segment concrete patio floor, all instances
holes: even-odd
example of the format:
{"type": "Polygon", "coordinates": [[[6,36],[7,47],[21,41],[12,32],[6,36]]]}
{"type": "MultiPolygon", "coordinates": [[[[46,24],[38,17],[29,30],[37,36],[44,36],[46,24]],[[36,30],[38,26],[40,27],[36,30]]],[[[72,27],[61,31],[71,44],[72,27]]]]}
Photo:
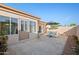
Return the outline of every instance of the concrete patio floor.
{"type": "Polygon", "coordinates": [[[6,54],[11,55],[61,55],[63,52],[64,46],[66,41],[67,40],[60,37],[56,38],[50,38],[46,36],[43,36],[39,39],[33,39],[23,40],[15,44],[9,45],[8,48],[8,52],[7,50],[8,53],[6,54]]]}

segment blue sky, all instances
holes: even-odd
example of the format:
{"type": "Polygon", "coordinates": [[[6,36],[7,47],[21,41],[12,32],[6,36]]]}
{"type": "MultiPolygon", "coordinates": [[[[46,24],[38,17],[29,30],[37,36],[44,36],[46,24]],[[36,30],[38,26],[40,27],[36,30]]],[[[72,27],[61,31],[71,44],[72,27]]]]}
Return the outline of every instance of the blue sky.
{"type": "Polygon", "coordinates": [[[58,22],[63,25],[73,23],[79,24],[79,4],[77,3],[72,4],[74,3],[67,4],[69,3],[22,3],[24,4],[20,3],[14,3],[16,4],[12,3],[7,3],[6,5],[10,6],[17,9],[17,10],[21,10],[27,13],[29,13],[33,15],[37,16],[41,18],[41,20],[48,22],[58,22]]]}

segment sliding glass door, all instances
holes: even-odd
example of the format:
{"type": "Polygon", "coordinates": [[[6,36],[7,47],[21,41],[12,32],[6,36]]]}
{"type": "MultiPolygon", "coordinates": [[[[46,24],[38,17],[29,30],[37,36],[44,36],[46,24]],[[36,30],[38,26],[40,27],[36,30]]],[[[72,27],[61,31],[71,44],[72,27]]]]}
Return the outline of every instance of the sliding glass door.
{"type": "Polygon", "coordinates": [[[5,34],[5,35],[9,35],[10,33],[10,19],[9,21],[10,18],[5,16],[1,16],[0,14],[0,35],[5,34]]]}
{"type": "Polygon", "coordinates": [[[11,34],[18,34],[18,19],[16,18],[11,18],[11,34]]]}
{"type": "Polygon", "coordinates": [[[30,21],[30,32],[33,32],[31,33],[36,32],[36,22],[32,21],[30,21]]]}
{"type": "Polygon", "coordinates": [[[25,21],[21,20],[21,31],[24,31],[24,22],[25,21]]]}
{"type": "Polygon", "coordinates": [[[28,29],[28,21],[25,21],[25,31],[29,30],[28,29]]]}
{"type": "MultiPolygon", "coordinates": [[[[9,17],[3,16],[0,15],[0,35],[3,34],[5,32],[7,36],[8,35],[13,34],[18,34],[18,24],[18,18],[9,17]],[[2,32],[3,32],[3,33],[2,33],[2,32]]],[[[21,23],[21,25],[20,24],[19,26],[21,26],[21,32],[22,31],[28,31],[28,29],[29,27],[29,31],[33,33],[36,32],[36,22],[32,21],[28,21],[22,20],[20,21],[21,23]],[[30,25],[28,28],[28,24],[30,25]],[[30,23],[28,23],[28,22],[29,22],[30,23]]]]}
{"type": "Polygon", "coordinates": [[[16,18],[12,18],[4,16],[1,16],[0,14],[0,36],[1,34],[10,35],[10,33],[13,34],[18,34],[18,19],[16,18]],[[11,18],[11,23],[10,21],[11,18]]]}

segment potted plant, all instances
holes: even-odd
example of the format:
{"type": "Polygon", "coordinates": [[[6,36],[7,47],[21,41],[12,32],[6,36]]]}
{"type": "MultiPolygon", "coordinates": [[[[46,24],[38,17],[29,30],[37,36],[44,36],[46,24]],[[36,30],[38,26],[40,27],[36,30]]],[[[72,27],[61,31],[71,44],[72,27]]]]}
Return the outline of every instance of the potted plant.
{"type": "Polygon", "coordinates": [[[3,53],[6,52],[7,48],[7,43],[8,37],[6,35],[6,30],[2,30],[4,29],[4,24],[3,24],[1,25],[0,26],[1,26],[0,33],[0,55],[1,55],[5,54],[3,53]]]}

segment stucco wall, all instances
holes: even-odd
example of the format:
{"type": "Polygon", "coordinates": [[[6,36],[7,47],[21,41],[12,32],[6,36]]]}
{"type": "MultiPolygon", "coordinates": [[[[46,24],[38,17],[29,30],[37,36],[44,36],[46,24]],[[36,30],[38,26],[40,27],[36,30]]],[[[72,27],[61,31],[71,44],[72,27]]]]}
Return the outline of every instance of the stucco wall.
{"type": "Polygon", "coordinates": [[[77,35],[79,39],[79,24],[77,27],[77,35]]]}
{"type": "Polygon", "coordinates": [[[74,27],[67,31],[62,34],[62,35],[66,36],[71,35],[77,35],[78,39],[79,37],[79,25],[75,27],[74,27]]]}
{"type": "Polygon", "coordinates": [[[76,31],[77,31],[76,27],[74,27],[70,29],[62,34],[63,35],[67,36],[72,35],[76,35],[76,31]]]}
{"type": "Polygon", "coordinates": [[[65,37],[66,35],[66,37],[70,35],[77,35],[79,38],[79,26],[73,27],[75,26],[71,27],[60,27],[57,29],[51,31],[56,31],[59,36],[61,36],[65,37]]]}
{"type": "Polygon", "coordinates": [[[59,27],[59,28],[52,31],[58,32],[56,33],[59,35],[65,35],[63,36],[71,35],[76,33],[76,28],[74,27],[59,27]]]}
{"type": "Polygon", "coordinates": [[[60,34],[64,34],[64,33],[69,31],[73,28],[71,27],[64,27],[60,28],[60,34]]]}

